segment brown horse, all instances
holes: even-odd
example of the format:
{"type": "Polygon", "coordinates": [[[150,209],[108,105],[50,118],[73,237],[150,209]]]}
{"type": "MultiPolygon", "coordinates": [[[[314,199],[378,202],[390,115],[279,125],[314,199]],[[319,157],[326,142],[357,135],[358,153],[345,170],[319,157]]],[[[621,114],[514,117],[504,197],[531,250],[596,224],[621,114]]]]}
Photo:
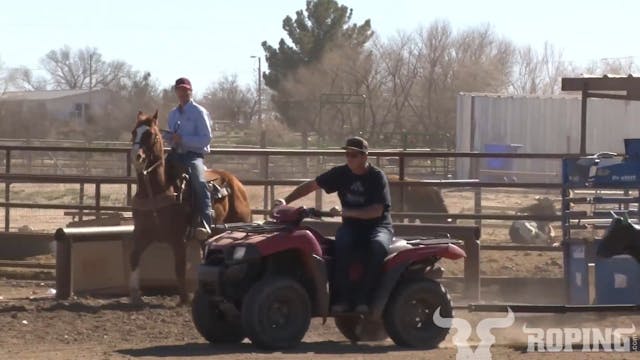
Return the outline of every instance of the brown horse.
{"type": "MultiPolygon", "coordinates": [[[[405,211],[410,212],[440,213],[448,215],[449,212],[441,192],[438,188],[427,186],[405,186],[405,211]]],[[[401,185],[397,183],[400,179],[398,175],[387,175],[389,181],[395,182],[390,185],[391,204],[394,212],[403,212],[401,207],[402,199],[401,185]]],[[[450,219],[439,217],[421,217],[419,220],[424,223],[431,223],[435,224],[442,223],[450,223],[454,222],[450,219]]],[[[403,222],[405,219],[395,214],[393,217],[394,221],[403,222]]],[[[408,217],[410,223],[419,219],[408,217]]],[[[408,181],[411,179],[404,179],[408,181]]]]}
{"type": "MultiPolygon", "coordinates": [[[[164,150],[161,132],[158,126],[158,111],[151,117],[139,111],[135,127],[132,132],[132,159],[137,175],[137,190],[132,203],[134,224],[133,241],[134,245],[130,258],[131,271],[130,284],[130,300],[135,303],[141,302],[139,280],[139,265],[142,254],[153,241],[166,242],[172,247],[181,305],[187,303],[189,299],[186,288],[186,248],[185,237],[191,221],[192,212],[188,202],[178,201],[188,196],[182,196],[184,188],[178,188],[180,183],[173,171],[167,172],[164,159],[164,150]]],[[[247,194],[241,182],[233,175],[225,171],[208,169],[206,175],[207,180],[228,190],[228,194],[214,198],[211,203],[215,213],[214,223],[251,222],[251,212],[247,194]]]]}

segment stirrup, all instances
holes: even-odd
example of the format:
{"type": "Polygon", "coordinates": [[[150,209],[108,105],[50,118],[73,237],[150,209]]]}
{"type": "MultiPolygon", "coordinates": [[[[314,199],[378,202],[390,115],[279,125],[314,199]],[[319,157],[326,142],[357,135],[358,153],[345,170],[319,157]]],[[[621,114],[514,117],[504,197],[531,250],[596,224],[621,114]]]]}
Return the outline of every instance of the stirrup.
{"type": "Polygon", "coordinates": [[[207,228],[203,227],[199,227],[194,229],[193,234],[194,239],[198,241],[203,241],[207,240],[210,236],[211,235],[211,231],[207,228]]]}

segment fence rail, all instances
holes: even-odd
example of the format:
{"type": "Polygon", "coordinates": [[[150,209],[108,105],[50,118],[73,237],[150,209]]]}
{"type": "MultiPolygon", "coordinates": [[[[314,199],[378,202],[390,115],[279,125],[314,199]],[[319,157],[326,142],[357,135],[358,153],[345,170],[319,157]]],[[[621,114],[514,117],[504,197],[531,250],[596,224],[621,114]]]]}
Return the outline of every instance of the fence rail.
{"type": "MultiPolygon", "coordinates": [[[[0,204],[5,210],[5,232],[10,230],[10,212],[12,208],[45,209],[66,210],[100,217],[101,212],[131,212],[130,206],[106,204],[101,199],[102,187],[108,185],[121,185],[127,187],[126,200],[131,199],[133,186],[136,180],[133,176],[128,147],[47,146],[27,145],[0,145],[0,166],[4,165],[4,173],[0,173],[0,183],[5,183],[5,198],[0,204]],[[16,173],[12,168],[15,162],[24,162],[35,153],[68,153],[83,160],[108,154],[119,159],[120,172],[108,172],[113,176],[101,176],[85,172],[73,175],[16,173]],[[77,204],[64,204],[17,201],[11,199],[11,184],[77,184],[80,188],[80,197],[77,204]],[[93,203],[84,203],[85,186],[94,186],[93,203]]],[[[479,230],[483,220],[515,220],[524,219],[548,221],[559,221],[561,216],[538,216],[482,213],[482,189],[524,189],[557,190],[559,195],[562,188],[561,183],[479,181],[479,160],[484,158],[553,159],[580,156],[575,154],[525,153],[521,154],[464,152],[459,153],[417,150],[374,150],[369,153],[371,161],[378,164],[384,163],[395,170],[402,181],[391,181],[391,185],[399,185],[401,192],[400,210],[406,197],[406,187],[435,186],[439,188],[458,189],[473,192],[474,211],[448,214],[399,211],[391,214],[409,217],[448,218],[467,220],[474,220],[479,230]],[[409,165],[422,159],[445,159],[470,158],[470,172],[473,178],[469,180],[407,180],[409,165]]],[[[207,158],[213,158],[217,164],[222,159],[252,158],[250,171],[240,178],[245,186],[263,186],[263,203],[253,210],[255,214],[266,214],[274,197],[274,187],[279,186],[295,186],[312,176],[310,169],[317,170],[331,165],[334,157],[342,157],[344,152],[339,150],[244,149],[214,148],[207,158]],[[290,169],[294,158],[303,160],[297,173],[302,175],[294,178],[275,179],[273,166],[289,163],[290,169]]],[[[551,252],[562,251],[557,247],[543,246],[486,244],[480,248],[487,251],[542,251],[551,252]]],[[[464,270],[472,272],[465,274],[476,279],[479,259],[474,257],[464,270]]],[[[55,167],[66,164],[63,160],[47,162],[48,166],[55,167]]],[[[322,204],[322,192],[317,192],[316,204],[322,204]]],[[[24,262],[24,266],[37,266],[24,262]]]]}
{"type": "MultiPolygon", "coordinates": [[[[5,208],[5,232],[10,230],[10,209],[15,208],[76,210],[77,211],[94,211],[99,215],[101,211],[127,211],[131,209],[127,206],[101,205],[101,186],[106,185],[127,185],[126,201],[128,205],[132,195],[132,185],[135,184],[128,147],[98,146],[51,146],[29,145],[0,145],[0,154],[3,155],[4,173],[0,173],[0,182],[5,183],[5,197],[0,206],[5,208]],[[89,171],[79,175],[36,174],[16,173],[12,172],[12,163],[17,153],[27,157],[37,152],[81,154],[110,154],[118,157],[122,156],[120,176],[107,176],[91,175],[89,171]],[[11,201],[10,185],[22,183],[77,184],[81,187],[78,204],[38,204],[15,201],[11,201]],[[93,204],[84,204],[85,185],[93,185],[95,189],[93,204]]],[[[562,186],[558,183],[532,182],[527,183],[478,181],[478,159],[484,158],[555,159],[580,156],[576,154],[451,152],[416,150],[373,150],[368,154],[372,160],[379,163],[383,160],[393,163],[402,181],[390,183],[400,185],[401,195],[399,213],[403,215],[407,186],[435,186],[439,188],[461,188],[474,191],[474,212],[467,214],[407,214],[417,216],[444,217],[460,219],[475,219],[480,226],[482,219],[505,220],[530,219],[530,217],[514,215],[481,214],[481,188],[512,188],[560,190],[562,186]],[[409,161],[420,159],[429,159],[472,158],[471,165],[477,178],[469,180],[407,180],[407,168],[409,161]]],[[[307,167],[298,172],[304,174],[303,178],[274,179],[272,164],[276,160],[290,162],[292,158],[306,158],[305,165],[315,158],[316,167],[331,166],[331,162],[327,162],[327,158],[339,157],[343,156],[343,150],[277,149],[254,149],[214,148],[207,156],[216,159],[256,157],[252,171],[241,178],[243,183],[248,186],[263,186],[263,205],[255,210],[260,213],[269,208],[273,197],[275,186],[296,186],[312,175],[307,167]]],[[[316,204],[322,204],[322,192],[316,195],[316,204]]]]}

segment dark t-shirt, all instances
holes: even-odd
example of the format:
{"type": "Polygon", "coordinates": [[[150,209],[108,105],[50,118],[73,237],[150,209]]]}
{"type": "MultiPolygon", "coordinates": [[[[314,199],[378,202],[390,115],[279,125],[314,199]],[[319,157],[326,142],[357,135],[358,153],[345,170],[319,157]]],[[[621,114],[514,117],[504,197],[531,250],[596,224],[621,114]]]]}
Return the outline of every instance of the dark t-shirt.
{"type": "Polygon", "coordinates": [[[355,209],[367,207],[376,204],[383,205],[384,211],[380,217],[372,219],[366,219],[344,218],[342,223],[365,227],[382,226],[391,227],[391,220],[389,212],[391,205],[390,191],[387,178],[381,170],[372,165],[368,165],[368,170],[365,174],[361,175],[354,174],[346,164],[335,167],[320,175],[316,179],[317,184],[326,192],[330,194],[337,191],[342,207],[355,209]]]}

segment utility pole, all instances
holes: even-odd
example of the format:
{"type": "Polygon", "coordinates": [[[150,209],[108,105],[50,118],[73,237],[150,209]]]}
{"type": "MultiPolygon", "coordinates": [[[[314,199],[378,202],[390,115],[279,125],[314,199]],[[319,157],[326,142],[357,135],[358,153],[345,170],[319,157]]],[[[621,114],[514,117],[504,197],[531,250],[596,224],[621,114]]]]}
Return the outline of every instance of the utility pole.
{"type": "Polygon", "coordinates": [[[264,129],[263,125],[262,116],[262,80],[261,61],[261,57],[257,56],[251,56],[251,58],[257,58],[258,60],[258,87],[257,91],[258,95],[258,121],[260,129],[264,129]]]}
{"type": "Polygon", "coordinates": [[[89,91],[93,90],[92,89],[92,63],[93,53],[92,51],[89,55],[89,91]]]}
{"type": "Polygon", "coordinates": [[[87,112],[90,112],[92,107],[92,76],[93,72],[92,61],[94,53],[93,49],[89,55],[89,95],[88,93],[89,99],[89,109],[84,108],[82,109],[83,113],[82,115],[85,121],[87,121],[87,112]]]}

